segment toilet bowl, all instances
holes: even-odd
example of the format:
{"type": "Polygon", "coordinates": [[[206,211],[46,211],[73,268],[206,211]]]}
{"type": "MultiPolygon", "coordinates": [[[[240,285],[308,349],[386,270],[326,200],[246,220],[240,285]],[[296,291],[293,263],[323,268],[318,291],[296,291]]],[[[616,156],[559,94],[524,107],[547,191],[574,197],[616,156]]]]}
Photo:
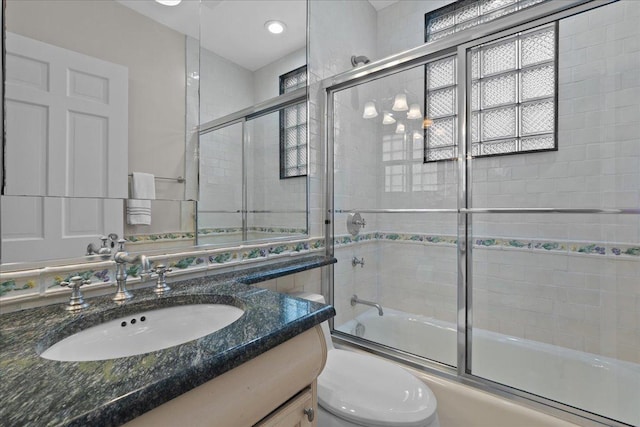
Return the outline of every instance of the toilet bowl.
{"type": "MultiPolygon", "coordinates": [[[[328,323],[326,321],[321,324],[327,345],[328,352],[326,366],[318,378],[318,398],[319,404],[318,427],[440,427],[436,411],[437,405],[436,399],[429,387],[407,371],[395,364],[369,355],[337,349],[332,344],[328,323]]],[[[294,295],[315,302],[325,302],[321,295],[304,293],[294,295]]]]}

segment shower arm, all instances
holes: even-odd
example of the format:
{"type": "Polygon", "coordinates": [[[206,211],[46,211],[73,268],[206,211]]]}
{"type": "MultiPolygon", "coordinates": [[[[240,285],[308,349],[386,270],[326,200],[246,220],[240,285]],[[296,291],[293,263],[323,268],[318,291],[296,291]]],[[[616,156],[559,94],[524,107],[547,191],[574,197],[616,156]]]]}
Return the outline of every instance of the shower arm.
{"type": "Polygon", "coordinates": [[[379,316],[383,316],[383,309],[381,305],[375,302],[359,299],[357,295],[355,294],[351,297],[350,303],[351,301],[351,306],[355,306],[356,304],[360,304],[370,306],[377,308],[379,316]]]}

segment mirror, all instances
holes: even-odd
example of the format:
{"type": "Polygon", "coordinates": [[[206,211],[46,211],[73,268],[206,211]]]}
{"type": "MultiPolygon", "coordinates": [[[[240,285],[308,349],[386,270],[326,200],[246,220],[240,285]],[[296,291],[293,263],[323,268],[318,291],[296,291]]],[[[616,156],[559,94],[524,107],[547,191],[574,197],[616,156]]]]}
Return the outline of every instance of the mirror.
{"type": "MultiPolygon", "coordinates": [[[[242,52],[256,46],[261,54],[253,56],[267,66],[282,58],[282,52],[270,53],[267,46],[254,39],[225,33],[242,27],[237,16],[255,19],[256,11],[238,11],[237,7],[251,8],[250,3],[268,3],[297,13],[288,18],[288,29],[302,27],[303,41],[294,49],[288,46],[285,55],[297,50],[306,63],[306,1],[237,2],[233,1],[184,1],[177,6],[167,7],[150,0],[29,0],[7,0],[5,4],[6,46],[4,110],[6,121],[4,188],[0,206],[2,210],[2,263],[27,262],[62,259],[82,259],[88,243],[100,244],[99,236],[114,233],[136,243],[127,248],[133,251],[161,250],[195,245],[196,202],[198,194],[198,136],[196,127],[201,119],[200,110],[206,110],[206,120],[232,112],[271,96],[264,86],[242,100],[248,104],[233,104],[229,99],[242,99],[234,93],[223,99],[219,91],[232,87],[236,75],[219,64],[240,60],[223,58],[224,50],[242,52]],[[131,191],[131,175],[134,171],[154,174],[156,200],[151,200],[152,225],[128,225],[125,211],[131,191]],[[74,236],[74,243],[49,245],[51,233],[43,231],[51,222],[56,226],[53,235],[74,236]],[[199,99],[200,73],[205,81],[216,81],[210,97],[199,99]],[[65,96],[44,102],[34,94],[39,89],[54,89],[65,96]],[[55,249],[39,254],[31,249],[42,243],[55,249]],[[221,62],[200,60],[205,51],[217,56],[221,62]],[[62,145],[47,145],[54,136],[61,136],[62,145]],[[11,145],[15,137],[28,142],[27,146],[11,145]],[[29,50],[46,56],[36,59],[24,54],[29,50]],[[65,114],[53,113],[58,104],[62,104],[65,114]],[[27,246],[18,252],[14,248],[27,242],[27,246]],[[113,76],[103,75],[108,68],[113,76]],[[224,21],[225,26],[213,25],[224,21]]],[[[262,67],[257,61],[248,72],[257,74],[262,67]]],[[[274,44],[280,47],[284,44],[281,39],[274,44]]]]}
{"type": "Polygon", "coordinates": [[[306,87],[306,0],[268,1],[204,1],[202,11],[202,30],[200,82],[200,115],[203,131],[200,136],[199,187],[197,221],[197,240],[199,244],[217,244],[224,245],[297,236],[307,234],[307,119],[306,102],[257,116],[252,112],[236,114],[246,108],[259,105],[300,87],[306,87]],[[285,30],[279,34],[271,34],[266,27],[276,16],[285,30]],[[224,35],[228,43],[213,45],[208,40],[219,40],[224,35]],[[241,21],[225,21],[224,16],[243,16],[241,21]],[[247,45],[239,46],[239,40],[253,40],[247,45]],[[209,131],[213,122],[222,126],[209,131]]]}

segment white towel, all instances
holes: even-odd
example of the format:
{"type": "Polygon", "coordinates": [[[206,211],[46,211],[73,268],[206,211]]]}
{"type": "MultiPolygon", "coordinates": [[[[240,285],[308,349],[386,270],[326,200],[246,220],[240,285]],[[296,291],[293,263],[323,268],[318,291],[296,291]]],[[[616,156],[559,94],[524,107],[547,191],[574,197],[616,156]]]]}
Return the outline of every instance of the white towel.
{"type": "Polygon", "coordinates": [[[127,220],[127,224],[132,225],[151,225],[151,200],[140,200],[128,199],[126,208],[127,220]]]}
{"type": "Polygon", "coordinates": [[[145,173],[132,172],[131,195],[132,199],[127,200],[127,205],[126,209],[127,217],[127,223],[130,225],[151,225],[151,200],[155,200],[155,179],[154,175],[145,173]]]}
{"type": "Polygon", "coordinates": [[[143,173],[137,172],[133,172],[132,175],[131,198],[134,199],[155,200],[156,196],[155,189],[155,178],[153,174],[143,173]]]}

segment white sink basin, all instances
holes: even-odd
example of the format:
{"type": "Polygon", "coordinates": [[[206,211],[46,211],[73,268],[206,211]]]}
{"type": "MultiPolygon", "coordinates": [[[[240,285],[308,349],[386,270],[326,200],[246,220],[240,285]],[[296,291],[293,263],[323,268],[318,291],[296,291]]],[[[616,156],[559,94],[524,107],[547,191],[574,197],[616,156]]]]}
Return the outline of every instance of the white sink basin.
{"type": "Polygon", "coordinates": [[[240,318],[245,311],[234,306],[222,304],[190,304],[140,312],[103,323],[76,333],[54,344],[41,354],[43,358],[61,361],[97,361],[143,354],[175,346],[210,334],[232,323],[240,318]]]}

